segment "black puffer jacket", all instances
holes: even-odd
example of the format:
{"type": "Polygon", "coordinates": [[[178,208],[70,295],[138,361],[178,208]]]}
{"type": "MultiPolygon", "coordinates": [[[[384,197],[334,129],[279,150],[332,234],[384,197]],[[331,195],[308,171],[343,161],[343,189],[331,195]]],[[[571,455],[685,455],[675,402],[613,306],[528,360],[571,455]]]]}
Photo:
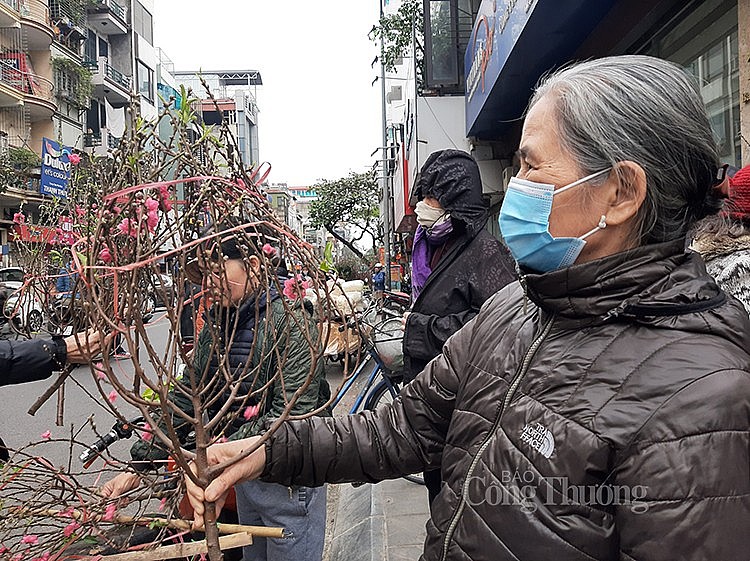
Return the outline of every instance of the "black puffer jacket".
{"type": "Polygon", "coordinates": [[[33,339],[21,341],[0,341],[0,385],[9,385],[41,380],[50,376],[54,370],[60,370],[66,363],[66,345],[62,339],[33,339]]]}
{"type": "Polygon", "coordinates": [[[474,317],[490,296],[516,278],[514,261],[507,248],[484,229],[488,218],[487,205],[482,197],[482,188],[478,165],[469,154],[456,150],[444,150],[433,154],[424,163],[415,192],[420,199],[428,196],[436,198],[444,209],[450,212],[457,234],[447,252],[432,271],[413,306],[407,321],[404,339],[404,379],[409,382],[422,371],[428,362],[440,353],[445,341],[474,317]]]}
{"type": "Polygon", "coordinates": [[[750,319],[738,301],[726,297],[707,274],[698,254],[683,252],[683,240],[643,248],[546,274],[526,276],[529,303],[519,282],[504,288],[485,305],[477,317],[448,341],[443,352],[391,405],[373,412],[332,420],[314,419],[286,424],[267,445],[266,479],[307,485],[361,479],[380,480],[442,463],[443,488],[432,508],[423,560],[686,561],[747,561],[750,544],[750,319]]]}

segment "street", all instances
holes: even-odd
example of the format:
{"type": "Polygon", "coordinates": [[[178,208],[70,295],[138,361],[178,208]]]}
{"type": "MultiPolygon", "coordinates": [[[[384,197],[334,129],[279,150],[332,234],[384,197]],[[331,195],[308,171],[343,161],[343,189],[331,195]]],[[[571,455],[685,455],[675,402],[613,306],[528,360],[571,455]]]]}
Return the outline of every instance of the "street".
{"type": "MultiPolygon", "coordinates": [[[[27,411],[37,399],[53,382],[56,376],[40,381],[2,388],[4,407],[0,409],[0,435],[9,448],[17,448],[42,440],[41,435],[47,431],[51,434],[50,440],[34,448],[36,455],[42,455],[55,465],[67,466],[71,450],[69,441],[71,433],[81,432],[75,440],[85,443],[93,443],[97,438],[90,425],[90,420],[94,422],[99,435],[107,433],[116,419],[102,404],[105,398],[100,396],[89,366],[79,366],[73,372],[65,387],[64,426],[60,427],[55,424],[57,409],[57,394],[53,395],[33,417],[27,411]],[[88,393],[96,397],[95,401],[88,393]]],[[[161,314],[157,312],[154,324],[148,328],[151,343],[158,349],[165,346],[169,331],[168,322],[159,320],[161,314]]],[[[326,361],[326,373],[333,393],[340,383],[342,371],[341,366],[326,361]]],[[[112,363],[118,376],[128,380],[133,374],[133,363],[131,359],[121,359],[112,363]]],[[[133,441],[116,442],[109,449],[112,455],[121,460],[128,460],[128,451],[133,441]]],[[[127,417],[138,416],[138,410],[119,399],[115,404],[127,417]]],[[[345,411],[356,395],[354,387],[336,411],[345,411]]],[[[78,471],[78,456],[83,450],[82,446],[73,444],[73,471],[78,471]]],[[[144,363],[147,372],[150,365],[144,363]]]]}
{"type": "MultiPolygon", "coordinates": [[[[113,416],[102,404],[105,398],[99,395],[91,370],[88,366],[79,366],[73,372],[70,378],[65,384],[64,426],[60,427],[55,424],[57,409],[57,394],[53,395],[33,417],[27,411],[37,399],[55,380],[56,374],[45,380],[1,388],[4,406],[0,412],[0,435],[9,448],[18,448],[42,440],[41,435],[47,431],[51,434],[50,441],[35,448],[35,454],[42,455],[55,465],[67,465],[71,450],[69,441],[71,430],[75,433],[83,427],[76,441],[90,443],[98,439],[89,424],[89,419],[93,420],[100,435],[108,432],[115,420],[113,416]],[[96,401],[85,392],[97,397],[96,401]]],[[[169,325],[165,322],[157,322],[149,328],[150,341],[158,348],[165,344],[169,325]]],[[[116,374],[126,379],[133,376],[133,363],[129,358],[113,362],[116,374]]],[[[131,442],[116,442],[109,449],[118,459],[126,459],[131,442]]],[[[126,416],[137,415],[136,409],[126,404],[120,399],[115,403],[126,416]]],[[[82,446],[73,445],[73,470],[77,471],[80,465],[76,465],[82,446]]]]}

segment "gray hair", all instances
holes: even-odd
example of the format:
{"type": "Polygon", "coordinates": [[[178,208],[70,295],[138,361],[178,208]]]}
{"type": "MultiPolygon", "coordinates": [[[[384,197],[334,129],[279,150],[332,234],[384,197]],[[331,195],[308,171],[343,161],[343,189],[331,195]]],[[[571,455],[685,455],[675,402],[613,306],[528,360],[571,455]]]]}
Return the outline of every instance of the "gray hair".
{"type": "Polygon", "coordinates": [[[532,97],[530,107],[547,95],[551,95],[555,104],[561,144],[578,164],[584,176],[628,160],[637,163],[644,169],[647,181],[647,197],[638,212],[636,236],[641,244],[671,241],[685,236],[695,222],[719,210],[722,202],[714,196],[713,187],[719,164],[718,151],[696,81],[679,66],[664,60],[646,56],[630,55],[598,59],[572,65],[556,72],[543,79],[532,97]]]}

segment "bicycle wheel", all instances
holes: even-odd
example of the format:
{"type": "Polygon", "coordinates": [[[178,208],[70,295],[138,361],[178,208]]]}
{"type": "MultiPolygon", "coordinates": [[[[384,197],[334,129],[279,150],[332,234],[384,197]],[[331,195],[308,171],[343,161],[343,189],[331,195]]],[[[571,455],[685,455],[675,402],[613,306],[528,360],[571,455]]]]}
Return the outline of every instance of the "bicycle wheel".
{"type": "MultiPolygon", "coordinates": [[[[365,404],[365,408],[372,411],[382,404],[387,404],[392,402],[394,397],[390,390],[388,385],[385,380],[381,380],[370,392],[365,404]]],[[[422,476],[418,474],[403,475],[403,479],[419,485],[424,485],[424,480],[422,476]]],[[[397,382],[391,382],[391,385],[398,394],[399,391],[399,387],[397,382]]]]}
{"type": "MultiPolygon", "coordinates": [[[[389,388],[385,380],[381,379],[370,391],[365,402],[364,409],[373,410],[382,404],[391,403],[394,397],[389,388]]],[[[390,382],[397,395],[399,391],[399,387],[397,382],[390,382]]]]}

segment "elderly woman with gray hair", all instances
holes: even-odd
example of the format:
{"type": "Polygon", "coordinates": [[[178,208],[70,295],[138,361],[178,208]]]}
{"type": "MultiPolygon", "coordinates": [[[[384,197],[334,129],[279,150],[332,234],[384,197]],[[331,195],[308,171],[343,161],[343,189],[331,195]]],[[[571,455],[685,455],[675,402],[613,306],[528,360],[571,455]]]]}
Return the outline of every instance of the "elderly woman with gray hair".
{"type": "Polygon", "coordinates": [[[750,541],[750,320],[739,302],[726,296],[708,274],[700,255],[684,250],[686,234],[696,222],[721,208],[713,187],[723,179],[713,136],[696,83],[676,65],[647,56],[604,58],[570,66],[545,78],[531,100],[520,143],[521,170],[508,186],[500,215],[501,231],[522,272],[521,279],[498,292],[391,405],[355,416],[288,421],[255,451],[253,439],[220,445],[210,450],[210,462],[219,463],[243,453],[244,459],[228,468],[204,490],[188,482],[188,491],[200,525],[204,500],[218,500],[233,482],[254,478],[303,485],[391,478],[440,464],[444,483],[432,508],[422,560],[723,560],[747,559],[750,541]]]}

